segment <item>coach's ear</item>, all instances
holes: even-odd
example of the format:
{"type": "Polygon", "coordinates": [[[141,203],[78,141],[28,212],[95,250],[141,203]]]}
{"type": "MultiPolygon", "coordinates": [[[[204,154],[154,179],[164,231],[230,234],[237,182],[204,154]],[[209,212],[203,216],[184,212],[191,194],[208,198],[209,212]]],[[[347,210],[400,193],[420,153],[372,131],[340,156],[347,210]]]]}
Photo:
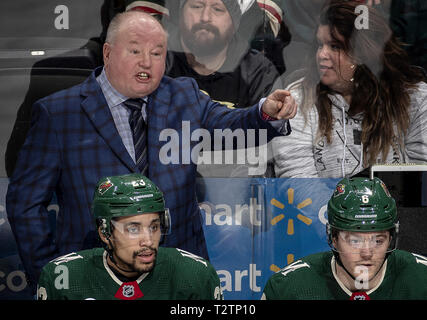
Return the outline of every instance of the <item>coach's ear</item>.
{"type": "Polygon", "coordinates": [[[111,44],[107,42],[105,42],[103,46],[103,56],[104,66],[108,66],[109,64],[109,60],[111,49],[111,44]]]}

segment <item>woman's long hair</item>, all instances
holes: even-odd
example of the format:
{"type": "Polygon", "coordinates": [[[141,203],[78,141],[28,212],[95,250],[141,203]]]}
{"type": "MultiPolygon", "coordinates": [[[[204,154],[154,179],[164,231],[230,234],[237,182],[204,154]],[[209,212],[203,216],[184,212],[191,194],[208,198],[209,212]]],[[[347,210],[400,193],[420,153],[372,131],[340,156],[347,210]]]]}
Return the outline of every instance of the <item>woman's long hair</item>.
{"type": "MultiPolygon", "coordinates": [[[[403,138],[409,126],[410,90],[416,88],[417,83],[425,79],[421,68],[409,65],[409,59],[400,42],[393,36],[392,32],[385,19],[374,9],[364,6],[364,10],[368,9],[368,28],[357,28],[356,20],[358,16],[355,9],[360,3],[349,1],[332,1],[322,11],[320,17],[320,25],[329,26],[332,38],[342,45],[344,52],[356,61],[354,76],[352,80],[353,90],[349,113],[363,111],[362,131],[363,157],[365,166],[374,164],[380,154],[384,162],[391,146],[403,148],[403,138]],[[344,43],[338,39],[338,34],[344,39],[344,43]]],[[[316,62],[317,46],[313,48],[303,84],[303,103],[301,107],[304,114],[315,104],[319,115],[319,129],[317,139],[325,137],[328,143],[332,141],[333,120],[331,102],[327,95],[334,92],[321,83],[316,62]]]]}

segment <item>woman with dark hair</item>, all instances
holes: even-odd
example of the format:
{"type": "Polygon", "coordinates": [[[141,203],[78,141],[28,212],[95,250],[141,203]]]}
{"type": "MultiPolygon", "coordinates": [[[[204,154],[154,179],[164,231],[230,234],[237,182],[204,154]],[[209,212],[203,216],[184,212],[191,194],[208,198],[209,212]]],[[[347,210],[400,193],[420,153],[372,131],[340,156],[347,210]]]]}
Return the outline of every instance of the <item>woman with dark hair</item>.
{"type": "Polygon", "coordinates": [[[333,1],[322,10],[311,57],[301,79],[290,84],[288,88],[300,106],[297,116],[291,120],[292,134],[288,136],[274,139],[272,144],[276,177],[338,177],[351,176],[376,163],[420,163],[427,162],[427,85],[424,81],[424,74],[420,68],[409,65],[407,56],[383,17],[371,7],[363,6],[361,14],[357,8],[360,3],[353,1],[333,1]]]}

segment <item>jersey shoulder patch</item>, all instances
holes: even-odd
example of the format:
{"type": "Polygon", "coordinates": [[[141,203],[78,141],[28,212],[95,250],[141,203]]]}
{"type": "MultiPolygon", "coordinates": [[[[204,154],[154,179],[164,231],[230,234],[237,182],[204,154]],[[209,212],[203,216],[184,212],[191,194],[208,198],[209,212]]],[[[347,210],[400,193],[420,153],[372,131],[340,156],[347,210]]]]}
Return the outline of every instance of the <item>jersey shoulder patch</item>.
{"type": "Polygon", "coordinates": [[[302,268],[310,268],[310,265],[306,262],[301,261],[303,260],[298,260],[294,262],[278,271],[282,276],[286,277],[289,273],[293,272],[302,268]]]}
{"type": "Polygon", "coordinates": [[[394,260],[397,264],[397,268],[401,270],[409,268],[412,269],[412,268],[427,267],[427,257],[426,257],[422,255],[410,252],[403,250],[396,250],[393,252],[394,260]]]}
{"type": "Polygon", "coordinates": [[[186,261],[194,261],[199,263],[205,266],[206,267],[208,266],[207,261],[203,258],[199,256],[184,250],[176,248],[177,251],[179,252],[180,256],[184,257],[186,259],[191,259],[186,261]]]}
{"type": "Polygon", "coordinates": [[[51,270],[55,269],[58,270],[57,268],[62,266],[66,266],[67,268],[74,269],[81,269],[83,265],[91,261],[98,256],[102,259],[102,255],[105,249],[102,248],[92,248],[94,249],[89,249],[76,252],[72,252],[58,257],[50,261],[45,267],[47,270],[51,270]]]}
{"type": "Polygon", "coordinates": [[[413,253],[412,254],[415,258],[416,263],[421,264],[427,267],[427,257],[417,254],[413,253]]]}
{"type": "Polygon", "coordinates": [[[74,260],[79,259],[83,259],[83,256],[75,252],[73,252],[56,258],[49,262],[57,265],[59,265],[63,263],[67,263],[74,260]]]}
{"type": "Polygon", "coordinates": [[[289,281],[295,281],[311,279],[317,279],[319,276],[319,274],[325,274],[325,266],[329,266],[332,254],[328,252],[320,252],[322,253],[317,253],[307,256],[296,261],[283,268],[274,274],[273,277],[278,280],[283,281],[289,279],[289,281]]]}

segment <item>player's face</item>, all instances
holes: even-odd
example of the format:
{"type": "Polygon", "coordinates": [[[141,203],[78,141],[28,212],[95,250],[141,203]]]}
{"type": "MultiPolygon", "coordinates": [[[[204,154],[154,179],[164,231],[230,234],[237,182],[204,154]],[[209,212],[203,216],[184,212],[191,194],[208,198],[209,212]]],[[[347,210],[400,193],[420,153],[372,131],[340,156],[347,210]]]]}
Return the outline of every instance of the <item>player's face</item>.
{"type": "Polygon", "coordinates": [[[374,277],[379,275],[379,271],[383,264],[391,239],[389,231],[375,232],[350,232],[340,231],[337,238],[334,239],[334,245],[339,253],[341,261],[347,270],[349,272],[356,278],[371,281],[374,277]]]}
{"type": "Polygon", "coordinates": [[[148,213],[144,214],[126,217],[112,221],[113,229],[111,240],[113,245],[113,252],[115,260],[121,269],[127,270],[131,273],[141,273],[151,271],[154,267],[161,236],[161,227],[159,214],[155,213],[148,213]]]}
{"type": "Polygon", "coordinates": [[[231,17],[227,9],[221,0],[188,0],[183,7],[180,22],[181,35],[184,43],[195,56],[202,57],[215,55],[226,47],[234,34],[234,29],[231,17]]]}
{"type": "Polygon", "coordinates": [[[107,77],[109,81],[116,90],[123,95],[130,98],[145,97],[157,89],[165,71],[165,62],[167,47],[167,41],[166,34],[160,25],[151,17],[137,16],[130,19],[121,25],[111,43],[104,43],[104,63],[107,77]]]}

